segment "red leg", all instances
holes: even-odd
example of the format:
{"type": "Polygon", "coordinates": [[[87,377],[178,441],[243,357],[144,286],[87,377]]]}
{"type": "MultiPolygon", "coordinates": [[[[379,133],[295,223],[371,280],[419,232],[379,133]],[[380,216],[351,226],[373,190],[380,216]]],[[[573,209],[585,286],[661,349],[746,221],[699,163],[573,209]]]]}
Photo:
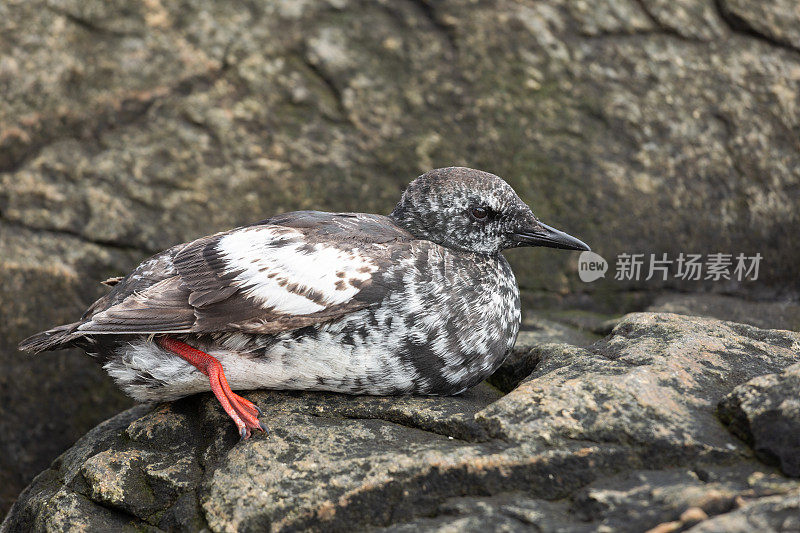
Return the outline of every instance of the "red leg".
{"type": "Polygon", "coordinates": [[[213,357],[184,343],[168,337],[161,337],[157,341],[160,346],[182,358],[194,366],[209,378],[211,389],[227,414],[231,417],[238,429],[243,439],[249,438],[252,430],[257,429],[265,433],[266,429],[256,418],[261,413],[259,409],[251,402],[234,393],[231,389],[225,377],[223,368],[219,361],[213,357]]]}
{"type": "MultiPolygon", "coordinates": [[[[184,355],[165,345],[164,341],[169,340],[170,345],[173,347],[179,343],[184,351],[187,347],[194,357],[195,352],[205,358],[211,359],[214,362],[219,363],[216,359],[211,356],[184,343],[172,339],[162,338],[159,343],[164,348],[180,356],[192,364],[205,375],[209,376],[207,365],[201,362],[199,367],[194,360],[187,359],[184,355]]],[[[238,403],[243,407],[252,415],[256,417],[260,416],[262,412],[257,406],[245,398],[233,392],[228,385],[223,371],[221,374],[221,383],[223,390],[231,403],[238,403]]]]}

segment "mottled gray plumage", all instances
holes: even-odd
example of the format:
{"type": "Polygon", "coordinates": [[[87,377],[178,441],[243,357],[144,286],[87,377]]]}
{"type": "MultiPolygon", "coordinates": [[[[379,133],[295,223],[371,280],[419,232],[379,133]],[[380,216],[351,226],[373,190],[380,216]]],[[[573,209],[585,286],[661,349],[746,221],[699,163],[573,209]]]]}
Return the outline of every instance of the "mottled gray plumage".
{"type": "Polygon", "coordinates": [[[499,366],[514,344],[520,323],[520,299],[514,276],[500,250],[516,246],[539,245],[572,249],[589,249],[582,242],[540,223],[502,178],[476,170],[456,167],[430,171],[411,183],[390,216],[308,211],[283,214],[258,223],[175,246],[147,260],[127,276],[106,281],[113,289],[89,308],[80,321],[46,331],[23,341],[20,348],[36,352],[78,345],[96,358],[127,393],[140,401],[169,400],[209,389],[208,379],[192,365],[152,341],[154,337],[168,334],[219,359],[233,389],[273,388],[333,391],[362,394],[455,394],[483,380],[499,366]]]}

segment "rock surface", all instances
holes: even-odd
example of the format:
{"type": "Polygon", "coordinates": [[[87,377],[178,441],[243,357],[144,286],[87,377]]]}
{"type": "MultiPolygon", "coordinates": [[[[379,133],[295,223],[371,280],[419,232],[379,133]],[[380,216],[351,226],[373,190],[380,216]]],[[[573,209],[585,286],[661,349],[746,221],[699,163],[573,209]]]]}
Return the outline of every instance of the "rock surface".
{"type": "Polygon", "coordinates": [[[83,312],[85,303],[104,292],[97,282],[87,288],[83,276],[100,279],[109,274],[107,264],[123,264],[130,261],[130,253],[122,250],[80,243],[74,238],[53,239],[40,233],[28,230],[9,232],[0,227],[0,368],[0,464],[0,515],[4,514],[27,483],[94,425],[134,404],[122,394],[99,366],[77,350],[32,356],[18,352],[15,346],[24,336],[54,324],[71,322],[83,312]]]}
{"type": "Polygon", "coordinates": [[[378,398],[260,391],[246,395],[262,409],[270,434],[238,443],[235,429],[210,395],[201,395],[153,408],[135,407],[97,426],[34,480],[8,515],[3,531],[30,527],[42,531],[61,531],[78,522],[89,530],[110,527],[126,530],[285,531],[303,529],[336,531],[386,528],[391,531],[514,530],[525,528],[544,531],[649,530],[732,531],[757,523],[791,532],[800,509],[800,481],[784,477],[779,471],[756,460],[753,451],[716,419],[716,404],[738,386],[765,374],[780,372],[800,363],[800,334],[680,315],[641,313],[626,316],[608,337],[586,348],[559,343],[539,346],[537,366],[507,395],[484,384],[461,396],[449,398],[378,398]]]}
{"type": "Polygon", "coordinates": [[[719,406],[719,415],[723,422],[729,425],[732,432],[753,447],[758,457],[767,462],[778,465],[787,476],[800,477],[800,363],[788,367],[784,372],[757,377],[738,387],[722,400],[719,406]]]}
{"type": "MultiPolygon", "coordinates": [[[[543,220],[578,235],[610,260],[620,252],[714,251],[764,255],[759,282],[725,284],[732,291],[798,289],[800,246],[796,246],[800,113],[800,59],[796,2],[617,0],[476,3],[470,0],[267,2],[131,2],[96,0],[15,0],[0,3],[0,319],[0,435],[0,514],[29,479],[94,424],[130,404],[92,362],[72,352],[26,359],[14,347],[26,335],[73,318],[101,293],[97,280],[124,273],[146,255],[175,243],[294,208],[388,212],[408,179],[434,166],[465,163],[506,176],[543,220]]],[[[610,314],[631,310],[628,287],[608,279],[585,285],[576,280],[574,254],[534,251],[509,254],[522,284],[538,307],[558,304],[576,288],[610,314]]]]}
{"type": "Polygon", "coordinates": [[[719,319],[743,323],[762,328],[783,329],[795,331],[800,331],[800,303],[788,301],[751,301],[730,296],[715,294],[692,294],[666,293],[658,296],[652,304],[648,306],[646,310],[652,312],[662,312],[711,317],[719,319]]]}

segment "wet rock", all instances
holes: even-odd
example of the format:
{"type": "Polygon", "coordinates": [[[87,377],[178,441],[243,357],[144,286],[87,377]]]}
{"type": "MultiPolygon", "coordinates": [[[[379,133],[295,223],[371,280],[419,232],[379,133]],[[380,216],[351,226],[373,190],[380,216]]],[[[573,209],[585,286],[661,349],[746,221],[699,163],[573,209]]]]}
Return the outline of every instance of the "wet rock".
{"type": "Polygon", "coordinates": [[[800,363],[790,366],[780,373],[760,376],[736,388],[719,403],[719,415],[721,420],[728,425],[731,432],[751,446],[758,457],[770,464],[778,465],[787,476],[800,477],[800,363]]]}
{"type": "Polygon", "coordinates": [[[560,343],[537,346],[541,362],[506,396],[485,384],[457,397],[371,398],[319,393],[253,392],[246,395],[262,409],[271,434],[240,442],[234,428],[211,395],[199,395],[153,408],[136,406],[93,429],[26,489],[2,526],[5,532],[34,525],[44,531],[60,530],[67,519],[91,526],[113,523],[120,527],[223,531],[348,530],[369,528],[402,531],[492,528],[511,531],[526,528],[579,531],[660,528],[664,531],[744,523],[788,524],[800,483],[755,460],[751,450],[721,426],[715,416],[717,403],[738,386],[760,375],[778,372],[799,363],[800,334],[680,315],[646,313],[627,315],[608,338],[583,348],[560,343]]]}

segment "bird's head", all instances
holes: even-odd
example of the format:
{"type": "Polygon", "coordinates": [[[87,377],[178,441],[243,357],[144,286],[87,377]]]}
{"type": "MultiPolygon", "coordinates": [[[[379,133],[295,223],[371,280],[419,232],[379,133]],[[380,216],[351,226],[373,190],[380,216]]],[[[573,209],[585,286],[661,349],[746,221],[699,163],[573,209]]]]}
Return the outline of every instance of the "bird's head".
{"type": "Polygon", "coordinates": [[[410,184],[390,216],[401,226],[418,238],[432,241],[449,248],[485,254],[496,254],[504,249],[522,246],[541,246],[574,250],[590,250],[585,243],[567,234],[541,223],[530,209],[504,180],[490,173],[463,167],[450,167],[428,171],[410,184]]]}

